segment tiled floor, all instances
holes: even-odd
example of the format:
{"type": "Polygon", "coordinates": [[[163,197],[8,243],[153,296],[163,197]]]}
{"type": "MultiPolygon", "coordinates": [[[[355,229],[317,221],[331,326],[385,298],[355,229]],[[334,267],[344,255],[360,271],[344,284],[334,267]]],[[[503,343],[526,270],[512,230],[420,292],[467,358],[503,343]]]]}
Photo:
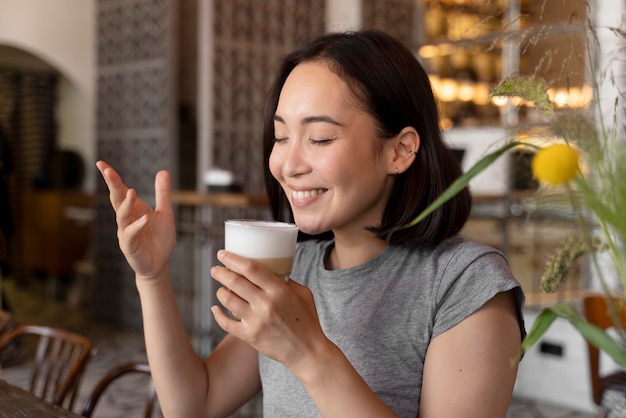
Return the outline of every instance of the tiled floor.
{"type": "MultiPolygon", "coordinates": [[[[98,351],[96,356],[89,365],[84,378],[81,391],[76,406],[81,409],[89,392],[101,376],[112,366],[129,361],[142,361],[146,359],[143,337],[140,333],[117,330],[105,325],[94,323],[86,311],[55,300],[46,290],[45,282],[34,281],[26,287],[16,287],[12,280],[5,278],[4,289],[19,323],[32,323],[62,326],[89,336],[96,344],[98,351]]],[[[141,417],[147,388],[144,378],[140,376],[127,376],[102,397],[93,418],[126,418],[141,417]]],[[[513,399],[506,418],[593,418],[594,415],[553,405],[541,403],[530,400],[513,399]]],[[[23,384],[25,379],[24,366],[19,365],[1,369],[0,378],[14,383],[23,384]]],[[[253,408],[247,408],[237,415],[240,418],[258,416],[253,408]]]]}

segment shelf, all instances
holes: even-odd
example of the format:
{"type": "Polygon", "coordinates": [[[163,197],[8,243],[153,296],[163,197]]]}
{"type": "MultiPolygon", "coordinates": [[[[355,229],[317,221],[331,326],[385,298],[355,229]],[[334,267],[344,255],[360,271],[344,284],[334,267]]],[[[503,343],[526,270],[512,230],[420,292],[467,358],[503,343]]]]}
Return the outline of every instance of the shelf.
{"type": "Polygon", "coordinates": [[[267,206],[269,203],[267,196],[261,193],[255,194],[233,193],[201,193],[190,190],[182,190],[178,191],[172,191],[171,196],[171,200],[173,204],[184,206],[204,206],[227,207],[236,207],[240,208],[253,207],[260,207],[267,206]]]}
{"type": "Polygon", "coordinates": [[[554,89],[553,95],[583,102],[585,98],[585,63],[583,58],[585,47],[586,14],[585,0],[572,0],[563,4],[541,0],[429,0],[424,2],[418,2],[418,12],[423,23],[416,37],[416,53],[430,77],[440,105],[442,128],[503,125],[506,115],[511,116],[511,112],[515,113],[514,119],[521,123],[534,122],[532,108],[525,105],[513,109],[495,101],[489,95],[490,88],[503,78],[516,74],[536,76],[545,79],[549,87],[554,89]]]}

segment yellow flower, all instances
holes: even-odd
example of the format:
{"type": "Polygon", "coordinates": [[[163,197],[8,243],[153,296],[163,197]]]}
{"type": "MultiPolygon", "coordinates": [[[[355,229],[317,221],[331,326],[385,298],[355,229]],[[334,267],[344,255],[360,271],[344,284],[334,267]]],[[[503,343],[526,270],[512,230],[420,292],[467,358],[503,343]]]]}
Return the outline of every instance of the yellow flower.
{"type": "Polygon", "coordinates": [[[579,173],[579,154],[576,149],[567,144],[561,143],[550,145],[541,149],[536,153],[533,159],[531,168],[536,179],[547,183],[551,185],[556,185],[567,182],[574,178],[579,173]]]}

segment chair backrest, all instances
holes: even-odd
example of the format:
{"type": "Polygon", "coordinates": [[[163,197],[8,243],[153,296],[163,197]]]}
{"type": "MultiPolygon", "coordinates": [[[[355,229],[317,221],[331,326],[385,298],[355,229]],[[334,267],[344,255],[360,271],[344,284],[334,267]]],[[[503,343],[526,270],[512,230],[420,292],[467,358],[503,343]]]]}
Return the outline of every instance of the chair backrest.
{"type": "Polygon", "coordinates": [[[150,376],[149,382],[147,390],[146,405],[144,415],[145,418],[151,417],[156,405],[156,394],[151,377],[150,369],[148,363],[138,362],[131,362],[119,365],[112,368],[97,382],[87,400],[84,407],[81,415],[84,417],[91,417],[102,395],[109,387],[113,383],[123,376],[132,373],[138,373],[150,376]]]}
{"type": "Polygon", "coordinates": [[[28,391],[54,404],[71,410],[75,401],[79,384],[86,366],[95,353],[94,347],[90,339],[82,335],[62,329],[47,326],[29,325],[22,325],[8,332],[0,337],[0,351],[4,350],[13,341],[20,339],[26,344],[28,339],[35,339],[37,343],[34,354],[28,391]]]}
{"type": "MultiPolygon", "coordinates": [[[[604,330],[614,326],[614,322],[609,310],[608,304],[604,294],[600,293],[590,293],[583,295],[583,304],[584,316],[588,322],[604,330]]],[[[600,354],[598,348],[587,342],[591,384],[593,399],[596,404],[600,406],[602,394],[600,368],[600,354]]],[[[623,299],[615,297],[616,307],[620,316],[623,325],[626,325],[626,306],[623,305],[623,299]]]]}

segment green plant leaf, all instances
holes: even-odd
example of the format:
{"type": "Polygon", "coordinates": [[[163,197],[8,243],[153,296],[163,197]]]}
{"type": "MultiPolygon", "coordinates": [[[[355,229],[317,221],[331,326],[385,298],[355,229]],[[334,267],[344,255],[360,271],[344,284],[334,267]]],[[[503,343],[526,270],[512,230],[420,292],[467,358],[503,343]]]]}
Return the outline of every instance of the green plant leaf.
{"type": "Polygon", "coordinates": [[[547,331],[557,317],[556,313],[548,308],[542,310],[533,323],[533,324],[522,343],[520,358],[532,347],[536,344],[547,331]]]}
{"type": "Polygon", "coordinates": [[[521,356],[537,343],[549,328],[557,317],[561,317],[569,321],[585,340],[605,352],[621,365],[626,368],[626,348],[623,347],[604,330],[590,323],[569,303],[564,303],[544,308],[537,317],[531,329],[522,343],[521,356]]]}

